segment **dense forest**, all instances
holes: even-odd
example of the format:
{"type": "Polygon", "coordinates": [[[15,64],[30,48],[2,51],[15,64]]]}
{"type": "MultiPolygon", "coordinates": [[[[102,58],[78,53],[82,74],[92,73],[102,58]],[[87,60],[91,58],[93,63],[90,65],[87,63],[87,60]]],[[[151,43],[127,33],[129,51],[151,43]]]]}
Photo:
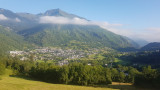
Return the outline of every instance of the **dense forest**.
{"type": "Polygon", "coordinates": [[[159,50],[155,51],[143,51],[135,53],[136,52],[132,53],[129,53],[125,55],[119,57],[119,59],[123,60],[125,62],[129,62],[125,65],[129,65],[127,66],[132,65],[137,66],[137,67],[141,65],[142,66],[146,65],[150,65],[155,68],[160,68],[160,54],[159,50]]]}

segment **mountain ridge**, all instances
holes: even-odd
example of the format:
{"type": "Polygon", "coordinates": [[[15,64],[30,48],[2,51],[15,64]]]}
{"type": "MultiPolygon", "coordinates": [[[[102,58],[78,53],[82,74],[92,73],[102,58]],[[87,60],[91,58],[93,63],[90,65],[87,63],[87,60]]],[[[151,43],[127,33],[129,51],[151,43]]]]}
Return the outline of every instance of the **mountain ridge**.
{"type": "Polygon", "coordinates": [[[74,18],[77,17],[81,19],[85,19],[85,18],[72,14],[66,12],[58,8],[57,9],[53,9],[47,10],[47,11],[43,13],[37,14],[39,16],[58,16],[70,18],[74,18]]]}
{"type": "Polygon", "coordinates": [[[146,45],[139,50],[143,51],[151,51],[160,50],[160,42],[154,42],[150,43],[146,45]]]}
{"type": "MultiPolygon", "coordinates": [[[[52,10],[48,10],[45,12],[40,14],[34,15],[36,14],[24,13],[15,13],[11,11],[7,10],[6,11],[7,12],[9,11],[12,16],[12,14],[14,15],[13,19],[16,18],[20,19],[20,22],[15,22],[17,21],[11,22],[10,20],[6,20],[5,22],[0,20],[0,24],[1,24],[6,27],[10,27],[15,32],[20,35],[28,42],[35,44],[39,46],[46,46],[51,47],[55,46],[66,47],[78,47],[85,46],[89,48],[91,47],[96,48],[100,48],[107,47],[115,49],[122,48],[128,48],[133,47],[133,48],[137,47],[136,43],[128,38],[121,36],[102,28],[97,25],[92,25],[86,24],[88,25],[74,24],[70,24],[42,23],[39,22],[40,18],[44,16],[55,16],[56,19],[56,17],[75,18],[80,18],[77,20],[81,19],[83,19],[79,21],[82,22],[85,20],[87,21],[87,20],[76,15],[68,13],[59,9],[50,9],[52,10]]],[[[7,18],[11,18],[9,14],[7,18]]],[[[5,12],[5,8],[4,10],[3,8],[3,12],[5,12]]],[[[2,11],[0,14],[3,14],[2,11]]],[[[64,20],[60,21],[63,22],[63,21],[64,20]]],[[[71,19],[66,19],[69,20],[71,19]]]]}
{"type": "Polygon", "coordinates": [[[92,25],[88,26],[74,25],[60,25],[56,24],[58,25],[47,25],[43,26],[41,25],[37,27],[29,29],[20,32],[18,33],[22,35],[27,38],[25,39],[29,41],[35,42],[42,46],[52,46],[56,45],[57,46],[61,46],[62,43],[65,47],[66,44],[70,44],[70,42],[74,41],[74,40],[84,44],[84,42],[85,42],[89,43],[85,45],[87,45],[90,47],[108,47],[113,48],[115,49],[119,47],[123,48],[128,47],[134,47],[130,42],[131,40],[125,38],[119,35],[117,35],[109,31],[107,31],[103,29],[98,26],[94,26],[92,25]],[[45,42],[48,40],[50,40],[50,42],[45,42]],[[43,43],[41,42],[46,41],[43,43]],[[38,39],[41,38],[41,40],[38,39]],[[37,30],[39,31],[34,31],[37,30]],[[37,42],[38,41],[40,42],[37,42]]]}

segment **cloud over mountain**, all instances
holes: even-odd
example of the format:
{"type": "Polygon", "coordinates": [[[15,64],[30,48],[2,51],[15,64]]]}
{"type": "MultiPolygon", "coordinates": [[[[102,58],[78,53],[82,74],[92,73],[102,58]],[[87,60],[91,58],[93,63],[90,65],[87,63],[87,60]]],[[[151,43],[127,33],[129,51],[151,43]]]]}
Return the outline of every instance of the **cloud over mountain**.
{"type": "Polygon", "coordinates": [[[21,22],[22,21],[18,18],[13,19],[17,22],[21,22]]]}
{"type": "Polygon", "coordinates": [[[5,15],[1,14],[0,15],[0,20],[8,20],[8,19],[5,15]]]}
{"type": "Polygon", "coordinates": [[[160,40],[160,28],[156,27],[158,28],[153,27],[155,28],[148,28],[139,30],[138,28],[138,30],[132,29],[124,29],[125,25],[121,28],[117,27],[112,27],[107,29],[117,34],[121,35],[126,36],[133,39],[140,39],[145,40],[149,42],[159,42],[160,40]]]}
{"type": "Polygon", "coordinates": [[[139,33],[139,37],[143,38],[149,41],[155,42],[159,42],[160,40],[160,28],[156,27],[158,28],[153,27],[155,28],[148,28],[144,30],[143,29],[143,33],[139,33]]]}
{"type": "Polygon", "coordinates": [[[67,17],[55,16],[43,16],[41,17],[40,18],[40,23],[44,23],[57,24],[74,24],[87,25],[91,24],[92,23],[88,23],[90,22],[84,19],[81,19],[76,17],[72,19],[66,18],[67,17]]]}
{"type": "Polygon", "coordinates": [[[20,22],[22,21],[18,18],[17,17],[13,19],[9,18],[2,14],[0,14],[0,19],[1,21],[10,20],[16,22],[20,22]]]}
{"type": "MultiPolygon", "coordinates": [[[[28,21],[32,21],[30,22],[29,22],[29,26],[31,26],[30,23],[34,20],[33,22],[36,22],[38,25],[39,23],[46,24],[65,24],[82,25],[95,25],[100,26],[100,27],[115,33],[121,35],[126,36],[132,38],[138,38],[143,39],[149,41],[160,41],[159,37],[160,32],[160,28],[149,28],[148,26],[148,29],[140,29],[128,28],[128,24],[110,23],[111,22],[101,21],[91,21],[76,15],[72,14],[70,14],[59,9],[56,9],[48,10],[44,13],[38,14],[38,15],[22,13],[24,14],[18,14],[11,12],[12,11],[2,9],[0,15],[0,22],[1,20],[4,24],[3,20],[4,21],[16,23],[22,24],[19,22],[25,22],[25,20],[26,20],[28,24],[28,21]],[[38,23],[37,21],[38,19],[38,23]]],[[[133,25],[132,27],[134,27],[133,25]]]]}
{"type": "Polygon", "coordinates": [[[81,19],[77,17],[73,18],[69,18],[58,16],[42,16],[42,18],[41,16],[39,21],[40,23],[53,24],[69,24],[84,25],[97,25],[105,29],[106,29],[116,26],[122,26],[122,24],[111,24],[107,22],[102,22],[94,21],[90,21],[83,19],[81,19]]]}

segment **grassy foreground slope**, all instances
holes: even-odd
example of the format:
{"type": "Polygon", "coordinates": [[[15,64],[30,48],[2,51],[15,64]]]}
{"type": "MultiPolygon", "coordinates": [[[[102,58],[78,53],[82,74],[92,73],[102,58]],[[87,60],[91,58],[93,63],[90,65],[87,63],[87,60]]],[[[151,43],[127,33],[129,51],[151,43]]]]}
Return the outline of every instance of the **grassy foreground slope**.
{"type": "Polygon", "coordinates": [[[156,90],[158,89],[148,88],[138,88],[134,86],[130,83],[125,83],[111,82],[113,83],[107,86],[103,85],[91,87],[92,86],[79,86],[73,85],[57,84],[53,84],[39,81],[35,81],[28,78],[16,77],[8,76],[13,74],[13,71],[9,69],[6,69],[5,72],[5,74],[0,76],[0,90],[156,90]]]}
{"type": "Polygon", "coordinates": [[[119,89],[104,88],[97,88],[93,87],[79,86],[69,85],[57,84],[53,84],[37,81],[28,80],[24,79],[15,77],[10,77],[6,76],[1,78],[3,79],[1,80],[0,81],[0,90],[117,90],[119,89]]]}

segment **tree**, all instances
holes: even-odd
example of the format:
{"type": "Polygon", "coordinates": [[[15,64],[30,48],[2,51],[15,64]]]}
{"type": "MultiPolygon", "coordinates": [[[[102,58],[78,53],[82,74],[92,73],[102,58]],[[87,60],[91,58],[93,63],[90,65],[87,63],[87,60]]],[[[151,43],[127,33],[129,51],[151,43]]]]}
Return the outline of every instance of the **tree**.
{"type": "Polygon", "coordinates": [[[68,84],[69,80],[68,76],[69,72],[69,67],[67,66],[63,66],[60,70],[61,75],[60,79],[62,83],[65,82],[63,83],[68,84]]]}
{"type": "Polygon", "coordinates": [[[106,84],[111,84],[112,82],[111,76],[111,72],[109,68],[105,68],[105,72],[106,84]]]}
{"type": "Polygon", "coordinates": [[[128,74],[125,79],[125,82],[129,82],[134,83],[134,79],[136,75],[140,73],[136,68],[130,67],[129,67],[127,72],[128,74]]]}
{"type": "Polygon", "coordinates": [[[119,75],[118,81],[120,82],[124,82],[125,78],[125,76],[124,72],[120,72],[119,75]]]}
{"type": "Polygon", "coordinates": [[[111,75],[112,81],[118,81],[119,75],[119,73],[117,69],[116,68],[112,68],[111,71],[111,75]]]}

